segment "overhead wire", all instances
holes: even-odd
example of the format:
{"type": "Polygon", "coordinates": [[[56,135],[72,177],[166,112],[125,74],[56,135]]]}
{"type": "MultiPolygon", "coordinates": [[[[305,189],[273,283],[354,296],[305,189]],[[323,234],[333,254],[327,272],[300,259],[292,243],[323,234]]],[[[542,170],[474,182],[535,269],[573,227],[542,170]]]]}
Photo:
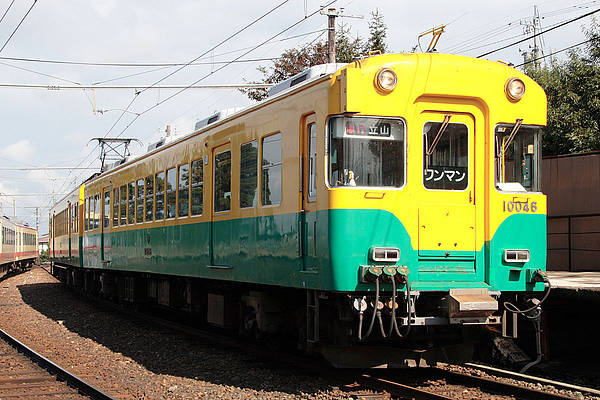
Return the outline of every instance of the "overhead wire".
{"type": "Polygon", "coordinates": [[[39,0],[33,0],[33,2],[27,12],[13,31],[2,47],[0,49],[0,54],[8,44],[19,28],[30,13],[37,2],[39,0]]]}
{"type": "Polygon", "coordinates": [[[2,23],[2,22],[9,11],[13,5],[15,1],[16,0],[12,0],[8,7],[0,19],[0,23],[2,23]]]}
{"type": "Polygon", "coordinates": [[[527,61],[517,65],[514,67],[516,68],[544,59],[552,56],[559,53],[575,48],[593,41],[598,39],[594,38],[593,38],[581,42],[556,51],[554,51],[550,54],[538,57],[527,61]]]}

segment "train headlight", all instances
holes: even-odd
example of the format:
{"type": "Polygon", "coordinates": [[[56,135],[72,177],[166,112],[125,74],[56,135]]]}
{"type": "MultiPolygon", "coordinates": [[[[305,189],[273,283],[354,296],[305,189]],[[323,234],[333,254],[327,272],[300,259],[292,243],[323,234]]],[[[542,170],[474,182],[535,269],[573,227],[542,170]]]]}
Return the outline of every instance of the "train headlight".
{"type": "Polygon", "coordinates": [[[522,98],[525,93],[526,88],[524,83],[521,79],[517,78],[510,78],[506,83],[505,91],[508,98],[513,101],[518,101],[522,98]]]}
{"type": "Polygon", "coordinates": [[[378,90],[382,92],[387,94],[394,90],[397,84],[397,77],[396,73],[392,70],[388,68],[383,68],[376,74],[375,79],[375,85],[378,90]]]}
{"type": "Polygon", "coordinates": [[[530,251],[526,249],[508,249],[504,251],[504,261],[508,263],[525,263],[530,261],[530,251]]]}

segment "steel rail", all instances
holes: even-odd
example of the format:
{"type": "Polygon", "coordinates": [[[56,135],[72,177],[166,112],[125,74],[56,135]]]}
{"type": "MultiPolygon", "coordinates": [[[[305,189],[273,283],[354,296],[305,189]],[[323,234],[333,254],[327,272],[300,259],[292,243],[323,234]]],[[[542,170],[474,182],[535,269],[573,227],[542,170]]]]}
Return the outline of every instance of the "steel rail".
{"type": "Polygon", "coordinates": [[[541,400],[562,400],[573,399],[571,397],[556,393],[551,393],[510,383],[499,381],[489,378],[481,377],[434,367],[431,369],[448,381],[452,381],[467,385],[474,386],[501,394],[511,395],[520,399],[541,400]]]}
{"type": "Polygon", "coordinates": [[[35,362],[47,371],[68,383],[71,386],[77,389],[84,394],[94,399],[101,400],[117,400],[117,399],[105,393],[99,389],[75,375],[74,375],[33,350],[1,329],[0,330],[0,337],[23,354],[35,362]]]}
{"type": "Polygon", "coordinates": [[[511,371],[489,366],[473,363],[466,363],[463,365],[473,368],[481,370],[494,375],[509,377],[515,379],[525,380],[536,383],[551,385],[560,388],[592,394],[596,396],[600,396],[600,390],[571,384],[563,382],[535,376],[523,374],[511,371]]]}

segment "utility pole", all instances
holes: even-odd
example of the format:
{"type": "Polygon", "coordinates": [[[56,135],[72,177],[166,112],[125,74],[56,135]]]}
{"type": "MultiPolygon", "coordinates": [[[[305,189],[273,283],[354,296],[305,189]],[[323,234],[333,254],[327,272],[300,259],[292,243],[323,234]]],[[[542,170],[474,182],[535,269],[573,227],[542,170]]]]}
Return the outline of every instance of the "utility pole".
{"type": "Polygon", "coordinates": [[[360,15],[350,15],[344,14],[344,9],[341,7],[339,11],[334,8],[330,8],[326,10],[324,8],[319,12],[323,15],[326,15],[328,18],[328,63],[336,63],[336,32],[335,21],[336,17],[355,18],[363,19],[364,17],[360,15]]]}
{"type": "Polygon", "coordinates": [[[540,70],[541,66],[541,58],[543,55],[543,42],[539,33],[541,30],[541,26],[539,12],[538,7],[534,4],[534,13],[532,18],[527,20],[522,20],[520,24],[524,26],[524,33],[529,34],[533,33],[533,46],[530,52],[523,52],[524,62],[533,62],[535,70],[540,70]]]}

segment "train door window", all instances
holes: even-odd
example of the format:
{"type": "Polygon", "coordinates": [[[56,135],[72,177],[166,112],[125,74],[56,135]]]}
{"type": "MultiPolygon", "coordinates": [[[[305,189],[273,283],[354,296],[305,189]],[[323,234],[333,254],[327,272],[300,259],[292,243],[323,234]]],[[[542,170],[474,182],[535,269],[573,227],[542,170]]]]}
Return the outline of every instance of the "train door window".
{"type": "Polygon", "coordinates": [[[154,181],[152,175],[145,178],[145,221],[147,222],[153,220],[154,210],[153,211],[154,195],[154,181]]]}
{"type": "Polygon", "coordinates": [[[228,150],[223,152],[215,154],[214,167],[214,211],[217,212],[229,211],[231,207],[231,151],[228,150]]]}
{"type": "Polygon", "coordinates": [[[426,122],[423,130],[424,152],[424,161],[423,180],[425,188],[429,189],[448,190],[465,190],[468,186],[469,182],[468,163],[468,129],[466,125],[459,123],[448,123],[445,127],[443,122],[426,122]]]}
{"type": "Polygon", "coordinates": [[[90,202],[90,198],[86,198],[85,201],[85,208],[84,213],[85,211],[84,218],[84,230],[87,231],[89,230],[89,214],[90,202]]]}
{"type": "Polygon", "coordinates": [[[189,197],[190,177],[190,173],[189,164],[185,164],[178,167],[178,203],[177,207],[178,211],[178,217],[187,217],[189,214],[189,197]]]}
{"type": "Polygon", "coordinates": [[[155,203],[155,220],[159,220],[164,219],[164,201],[165,179],[165,172],[160,172],[155,175],[155,184],[156,188],[155,203]]]}
{"type": "Polygon", "coordinates": [[[257,171],[258,149],[257,141],[256,140],[241,145],[240,174],[240,208],[255,207],[257,204],[257,184],[258,176],[257,171]]]}
{"type": "Polygon", "coordinates": [[[100,220],[100,209],[101,205],[100,194],[96,194],[94,197],[94,229],[95,229],[99,228],[100,220]]]}
{"type": "Polygon", "coordinates": [[[261,199],[262,205],[276,205],[281,203],[282,154],[281,149],[281,133],[277,133],[263,138],[262,143],[262,153],[261,194],[261,199]]]}
{"type": "Polygon", "coordinates": [[[136,186],[136,223],[140,223],[143,222],[144,214],[144,179],[138,179],[136,186]]]}
{"type": "Polygon", "coordinates": [[[117,187],[118,188],[114,188],[113,192],[112,207],[113,227],[117,227],[119,224],[119,188],[117,187]]]}
{"type": "Polygon", "coordinates": [[[118,223],[122,226],[126,225],[127,221],[127,186],[123,184],[120,188],[120,223],[118,223]]]}
{"type": "Polygon", "coordinates": [[[308,126],[308,193],[308,197],[309,201],[314,201],[316,198],[316,164],[317,160],[316,139],[317,141],[316,134],[317,132],[315,123],[310,123],[308,126]]]}
{"type": "Polygon", "coordinates": [[[166,179],[166,218],[174,218],[176,215],[176,193],[177,183],[176,168],[172,168],[167,170],[166,179]]]}
{"type": "Polygon", "coordinates": [[[104,229],[109,227],[110,215],[110,191],[105,191],[104,194],[104,200],[103,221],[103,225],[104,229]]]}
{"type": "Polygon", "coordinates": [[[127,214],[127,224],[133,224],[135,221],[135,180],[134,182],[130,182],[128,185],[128,192],[127,203],[128,207],[127,214]]]}
{"type": "Polygon", "coordinates": [[[203,159],[192,161],[191,168],[191,215],[201,215],[203,211],[203,159]]]}

